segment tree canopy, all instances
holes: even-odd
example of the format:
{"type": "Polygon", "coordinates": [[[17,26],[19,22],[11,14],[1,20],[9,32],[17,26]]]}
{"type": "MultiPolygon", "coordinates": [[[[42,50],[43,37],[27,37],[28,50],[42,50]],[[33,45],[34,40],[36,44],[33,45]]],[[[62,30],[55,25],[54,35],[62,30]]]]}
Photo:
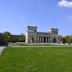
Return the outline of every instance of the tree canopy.
{"type": "Polygon", "coordinates": [[[25,42],[25,35],[21,34],[22,35],[13,35],[9,32],[4,32],[3,34],[2,32],[2,37],[0,37],[0,41],[11,42],[25,42]]]}

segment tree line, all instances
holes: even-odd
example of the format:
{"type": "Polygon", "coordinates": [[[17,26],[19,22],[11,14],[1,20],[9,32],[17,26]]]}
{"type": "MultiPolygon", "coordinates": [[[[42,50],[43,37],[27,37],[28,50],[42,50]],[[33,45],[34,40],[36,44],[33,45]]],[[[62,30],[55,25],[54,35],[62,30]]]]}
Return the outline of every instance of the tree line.
{"type": "Polygon", "coordinates": [[[69,36],[65,36],[61,38],[62,43],[72,43],[72,35],[67,35],[69,36]]]}
{"type": "Polygon", "coordinates": [[[0,42],[25,42],[25,35],[21,34],[22,35],[13,35],[9,32],[3,32],[5,33],[1,33],[0,36],[0,42]]]}
{"type": "MultiPolygon", "coordinates": [[[[3,32],[5,33],[1,33],[0,36],[0,43],[4,42],[8,42],[6,43],[11,42],[25,42],[25,35],[24,34],[18,35],[13,35],[9,32],[3,32]]],[[[60,40],[62,43],[72,43],[72,35],[68,35],[68,36],[61,37],[60,40]]]]}

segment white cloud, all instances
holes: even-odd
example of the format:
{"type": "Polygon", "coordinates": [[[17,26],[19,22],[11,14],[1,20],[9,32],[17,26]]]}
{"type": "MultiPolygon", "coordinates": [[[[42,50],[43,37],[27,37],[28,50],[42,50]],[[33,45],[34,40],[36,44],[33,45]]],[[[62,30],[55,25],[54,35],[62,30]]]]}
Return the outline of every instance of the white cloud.
{"type": "Polygon", "coordinates": [[[72,20],[72,16],[67,16],[65,17],[69,20],[72,20]]]}
{"type": "Polygon", "coordinates": [[[72,1],[62,0],[61,0],[58,2],[58,6],[70,8],[72,8],[72,1]]]}

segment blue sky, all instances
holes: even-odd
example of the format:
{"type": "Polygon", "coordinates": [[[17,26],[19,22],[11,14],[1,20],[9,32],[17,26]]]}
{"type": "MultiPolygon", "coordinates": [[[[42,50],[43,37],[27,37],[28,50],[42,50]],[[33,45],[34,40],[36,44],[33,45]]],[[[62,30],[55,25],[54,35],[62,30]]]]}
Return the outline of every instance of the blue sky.
{"type": "Polygon", "coordinates": [[[40,31],[47,32],[49,28],[53,27],[55,28],[59,28],[59,34],[64,35],[71,35],[72,33],[72,0],[0,0],[0,32],[3,32],[8,31],[12,33],[13,34],[23,34],[24,32],[24,35],[26,31],[26,27],[29,25],[36,26],[38,27],[38,31],[40,31]]]}

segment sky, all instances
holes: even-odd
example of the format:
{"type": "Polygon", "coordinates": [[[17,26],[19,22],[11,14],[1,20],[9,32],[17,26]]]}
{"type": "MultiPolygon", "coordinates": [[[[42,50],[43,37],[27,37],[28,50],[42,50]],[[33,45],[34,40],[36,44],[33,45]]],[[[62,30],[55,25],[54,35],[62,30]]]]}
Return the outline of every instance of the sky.
{"type": "Polygon", "coordinates": [[[53,28],[58,28],[59,30],[59,35],[72,35],[72,0],[0,0],[0,32],[3,32],[8,31],[12,33],[10,34],[25,34],[26,32],[26,28],[28,25],[32,26],[36,26],[38,27],[38,31],[43,32],[48,32],[48,29],[53,28]]]}

